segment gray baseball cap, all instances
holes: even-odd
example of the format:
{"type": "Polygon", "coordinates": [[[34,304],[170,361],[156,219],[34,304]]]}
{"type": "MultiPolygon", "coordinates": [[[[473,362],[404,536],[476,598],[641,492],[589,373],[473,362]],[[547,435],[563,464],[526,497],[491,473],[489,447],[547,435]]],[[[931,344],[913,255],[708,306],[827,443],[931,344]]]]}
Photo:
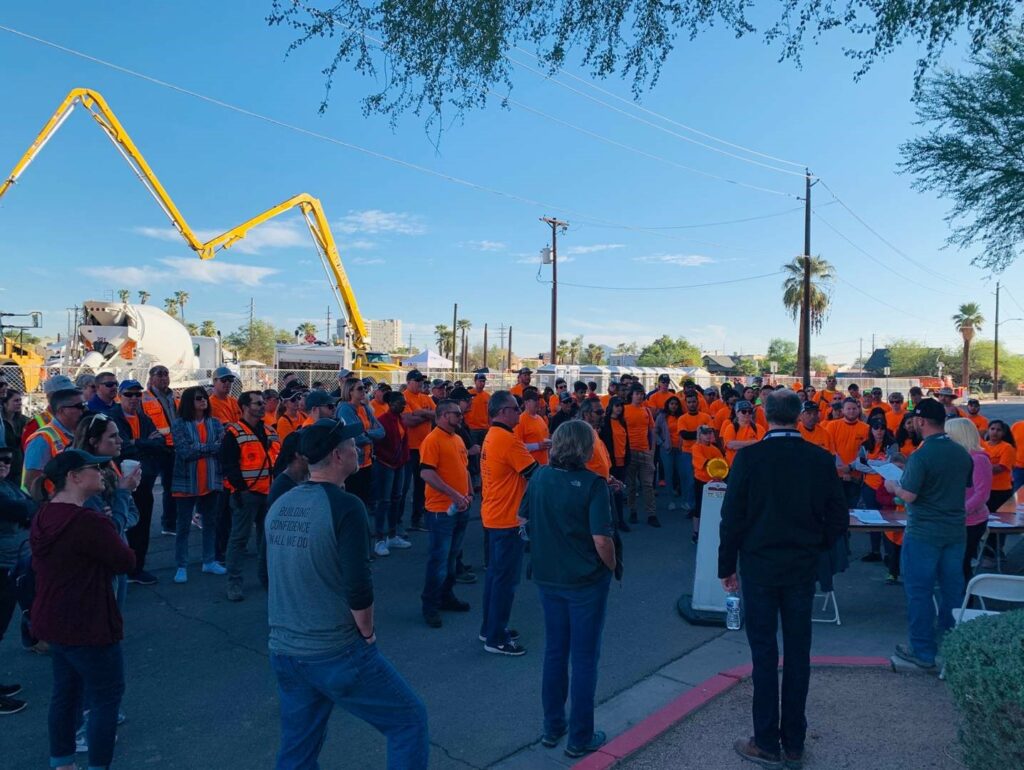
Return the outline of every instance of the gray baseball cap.
{"type": "Polygon", "coordinates": [[[80,390],[69,377],[62,375],[55,375],[46,380],[44,384],[44,393],[48,396],[59,392],[80,390]]]}

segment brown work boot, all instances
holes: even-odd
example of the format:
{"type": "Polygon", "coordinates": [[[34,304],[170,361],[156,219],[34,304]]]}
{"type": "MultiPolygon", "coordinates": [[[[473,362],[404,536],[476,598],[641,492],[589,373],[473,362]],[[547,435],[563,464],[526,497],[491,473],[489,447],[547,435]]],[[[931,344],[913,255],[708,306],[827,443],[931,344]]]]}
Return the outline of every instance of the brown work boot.
{"type": "Polygon", "coordinates": [[[784,748],[783,753],[784,764],[787,770],[800,770],[803,768],[804,754],[804,750],[794,751],[784,748]]]}
{"type": "Polygon", "coordinates": [[[763,767],[781,770],[784,766],[779,754],[765,751],[756,744],[754,738],[750,737],[749,739],[741,739],[736,741],[734,745],[734,749],[741,757],[757,764],[763,767]]]}

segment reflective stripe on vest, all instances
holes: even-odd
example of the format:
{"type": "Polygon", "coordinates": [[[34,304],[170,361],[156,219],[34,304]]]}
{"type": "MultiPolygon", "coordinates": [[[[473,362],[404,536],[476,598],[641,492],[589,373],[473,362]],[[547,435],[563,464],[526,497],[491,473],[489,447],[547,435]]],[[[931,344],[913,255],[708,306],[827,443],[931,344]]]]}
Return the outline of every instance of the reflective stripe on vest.
{"type": "Polygon", "coordinates": [[[153,423],[155,428],[163,435],[166,445],[173,446],[173,438],[171,434],[170,425],[168,417],[160,400],[148,390],[143,393],[141,406],[145,414],[150,418],[153,423]]]}
{"type": "Polygon", "coordinates": [[[239,465],[241,474],[247,485],[249,491],[265,494],[269,494],[273,466],[276,461],[280,448],[276,432],[273,428],[265,427],[267,442],[266,450],[258,437],[245,423],[230,423],[225,430],[235,437],[239,450],[239,465]]]}
{"type": "MultiPolygon", "coordinates": [[[[51,459],[71,445],[73,438],[70,434],[66,434],[62,431],[50,423],[45,425],[31,435],[26,445],[37,438],[42,438],[47,442],[51,459]]],[[[28,468],[23,468],[22,473],[22,488],[28,491],[25,485],[28,468]]]]}

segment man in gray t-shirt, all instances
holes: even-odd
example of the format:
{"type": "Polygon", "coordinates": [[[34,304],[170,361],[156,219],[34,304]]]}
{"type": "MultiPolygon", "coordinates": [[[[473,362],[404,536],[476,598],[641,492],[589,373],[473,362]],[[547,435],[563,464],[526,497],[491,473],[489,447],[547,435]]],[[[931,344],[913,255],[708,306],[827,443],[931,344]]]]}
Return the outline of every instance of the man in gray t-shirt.
{"type": "Polygon", "coordinates": [[[367,513],[362,501],[343,489],[344,480],[358,470],[359,456],[353,439],[364,431],[362,425],[346,425],[338,420],[322,419],[302,430],[300,452],[309,462],[309,481],[282,495],[272,506],[265,520],[269,582],[268,612],[270,661],[278,679],[281,708],[281,739],[277,767],[315,766],[334,703],[374,726],[387,737],[388,766],[425,770],[430,752],[425,705],[376,647],[372,582],[369,567],[367,513]]]}
{"type": "Polygon", "coordinates": [[[965,493],[972,480],[973,461],[967,451],[949,438],[944,429],[946,417],[944,408],[935,399],[922,399],[912,413],[916,429],[923,438],[922,445],[910,456],[900,482],[886,481],[886,488],[905,502],[908,516],[901,558],[901,564],[908,606],[909,645],[897,644],[896,656],[923,668],[934,668],[937,645],[935,633],[934,587],[938,582],[941,598],[938,619],[940,633],[953,627],[952,611],[961,604],[964,590],[963,565],[966,533],[965,524],[965,493]]]}

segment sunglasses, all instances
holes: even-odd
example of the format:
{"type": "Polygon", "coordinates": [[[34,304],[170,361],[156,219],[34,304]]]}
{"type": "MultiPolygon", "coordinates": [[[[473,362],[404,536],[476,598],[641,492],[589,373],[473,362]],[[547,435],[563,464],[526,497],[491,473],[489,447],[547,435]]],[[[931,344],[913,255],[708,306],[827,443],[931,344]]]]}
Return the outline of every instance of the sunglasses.
{"type": "Polygon", "coordinates": [[[98,383],[98,386],[109,388],[116,388],[118,383],[115,379],[114,381],[106,381],[102,383],[98,383]]]}
{"type": "Polygon", "coordinates": [[[752,414],[754,410],[746,409],[741,409],[743,410],[738,410],[739,413],[744,414],[752,414]]]}
{"type": "Polygon", "coordinates": [[[261,401],[262,402],[250,402],[249,406],[253,408],[256,408],[265,406],[265,402],[261,401]]]}
{"type": "MultiPolygon", "coordinates": [[[[362,386],[356,386],[352,388],[354,389],[352,390],[357,391],[364,392],[366,387],[362,386]]],[[[436,386],[439,387],[441,386],[436,386]]]]}
{"type": "Polygon", "coordinates": [[[5,464],[10,465],[13,461],[11,456],[0,456],[0,464],[5,464]]]}
{"type": "Polygon", "coordinates": [[[895,398],[893,399],[889,399],[889,403],[902,403],[902,399],[895,398]]]}
{"type": "Polygon", "coordinates": [[[83,402],[84,403],[80,403],[65,405],[59,408],[63,409],[73,409],[85,412],[84,411],[87,409],[87,404],[83,402]]]}
{"type": "Polygon", "coordinates": [[[224,378],[219,378],[218,381],[222,383],[229,383],[233,382],[235,378],[233,377],[222,377],[224,378]]]}
{"type": "Polygon", "coordinates": [[[198,402],[199,401],[204,401],[204,402],[209,400],[207,396],[203,395],[197,395],[194,397],[194,401],[198,402]]]}
{"type": "Polygon", "coordinates": [[[128,398],[141,398],[143,394],[140,392],[129,391],[121,393],[121,399],[128,398]]]}

